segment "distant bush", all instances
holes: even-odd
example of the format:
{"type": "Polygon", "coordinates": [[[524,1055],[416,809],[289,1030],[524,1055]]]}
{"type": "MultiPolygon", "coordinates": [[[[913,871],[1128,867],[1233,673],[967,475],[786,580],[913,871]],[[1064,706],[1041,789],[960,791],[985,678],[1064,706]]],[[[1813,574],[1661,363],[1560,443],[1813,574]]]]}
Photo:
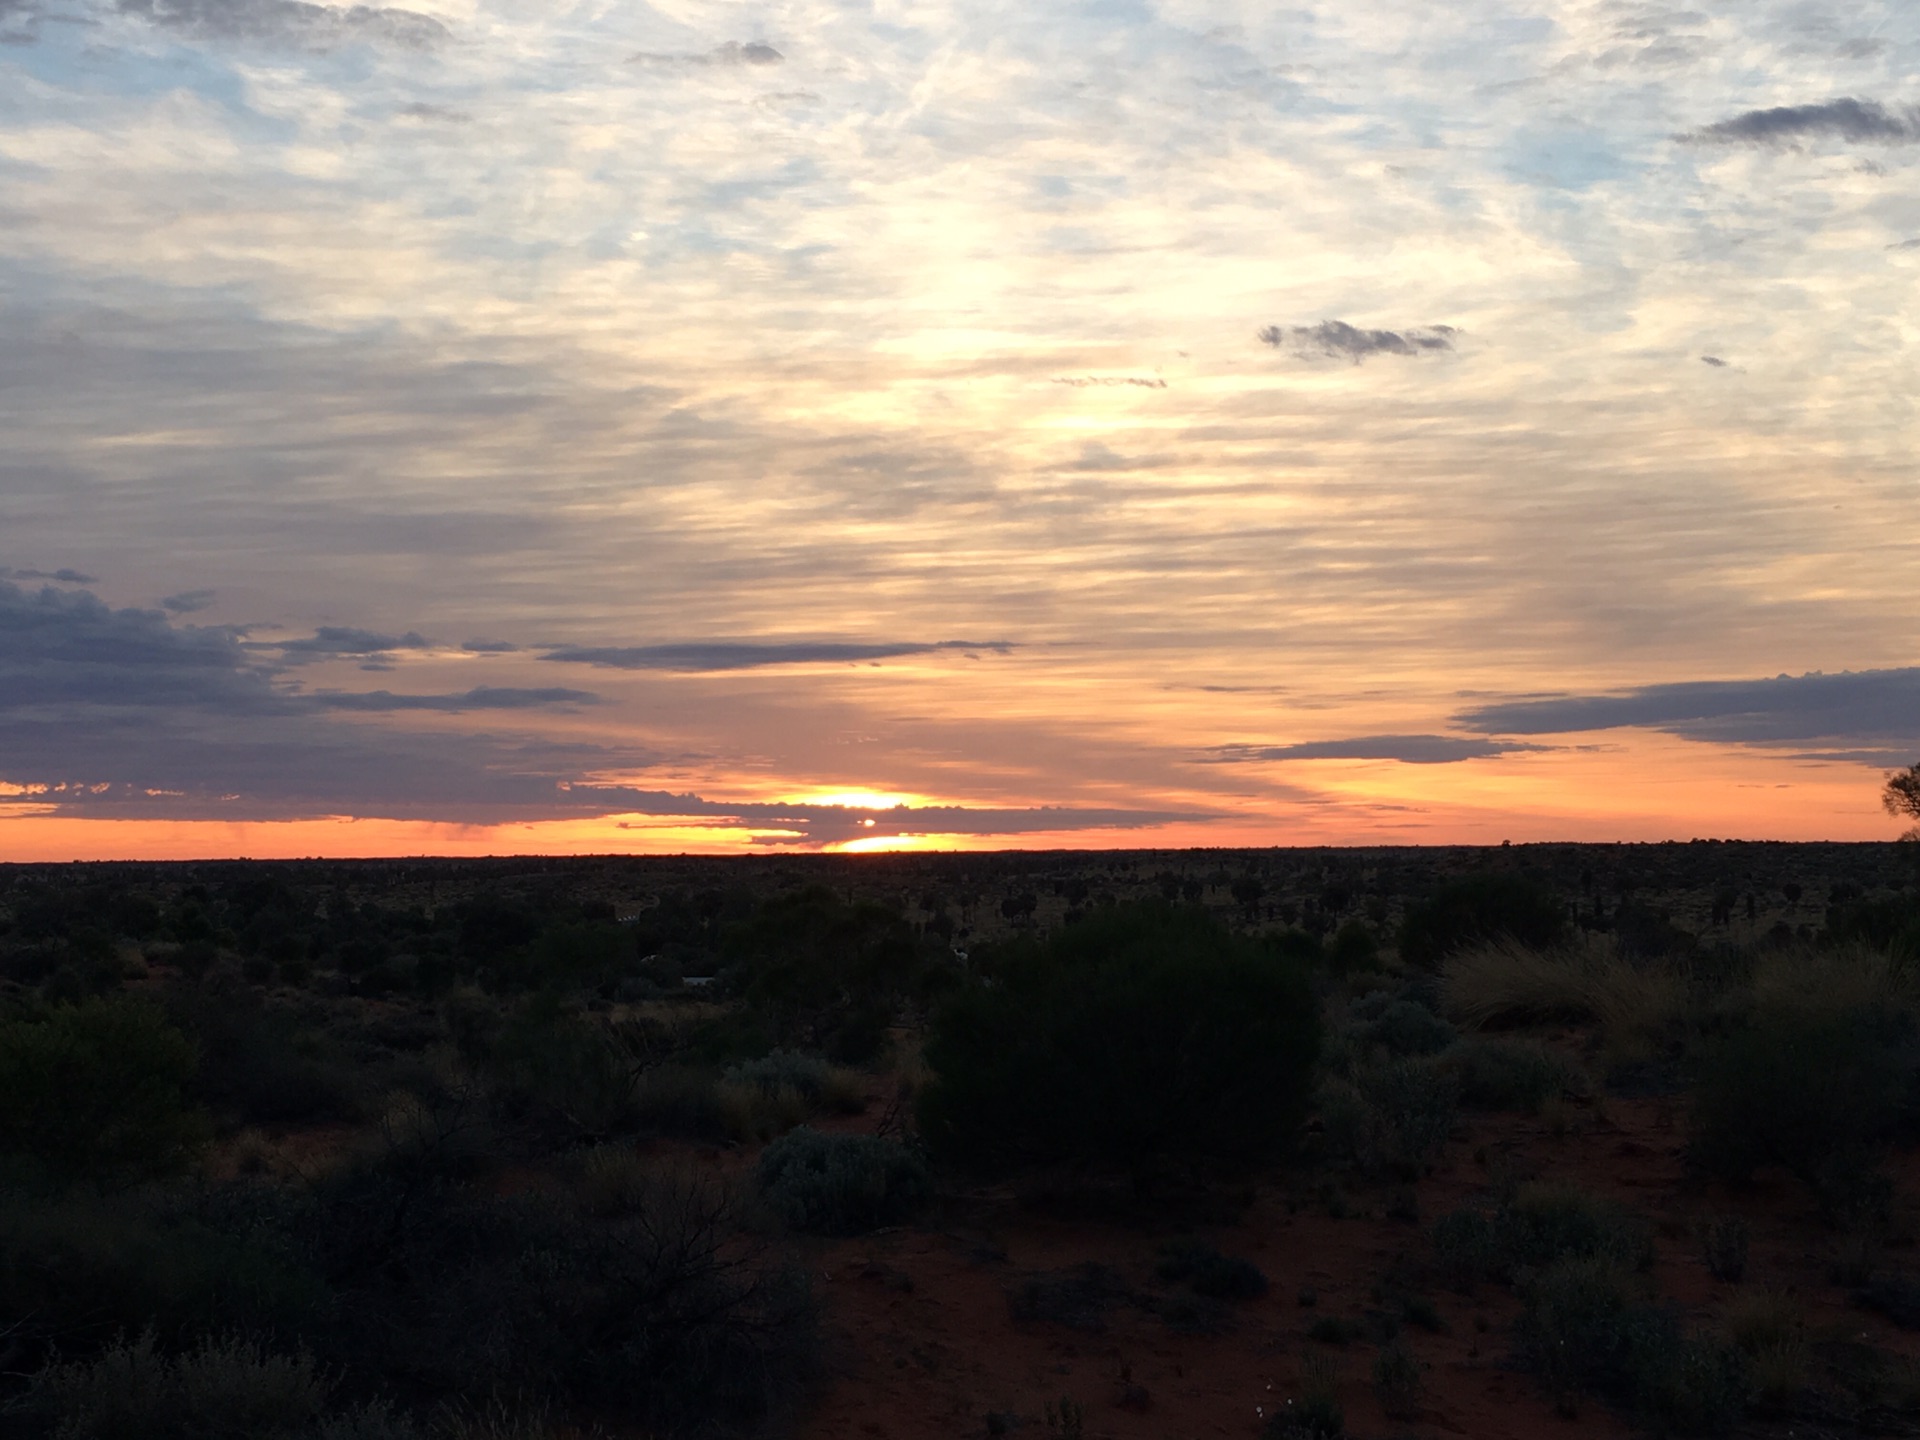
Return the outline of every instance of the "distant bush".
{"type": "Polygon", "coordinates": [[[858,1135],[828,1135],[802,1126],[765,1147],[754,1172],[761,1197],[787,1226],[803,1233],[834,1235],[860,1234],[904,1218],[927,1197],[930,1187],[925,1163],[910,1148],[892,1139],[858,1135]]]}
{"type": "Polygon", "coordinates": [[[1486,944],[1506,940],[1537,949],[1549,948],[1564,939],[1568,925],[1564,903],[1542,884],[1519,875],[1496,873],[1467,877],[1447,885],[1409,909],[1400,930],[1400,955],[1407,963],[1423,969],[1436,969],[1449,955],[1472,944],[1486,944]]]}
{"type": "Polygon", "coordinates": [[[1753,1026],[1728,1038],[1704,1063],[1698,1082],[1690,1124],[1689,1159],[1701,1170],[1725,1181],[1744,1182],[1759,1166],[1778,1165],[1810,1186],[1834,1218],[1861,1217],[1885,1203],[1886,1183],[1878,1168],[1878,1151],[1901,1115],[1911,1072],[1884,1014],[1781,1011],[1761,1015],[1753,1026]]]}
{"type": "Polygon", "coordinates": [[[186,1103],[185,1089],[196,1067],[193,1047],[155,1006],[130,998],[118,997],[57,1006],[38,1016],[0,1022],[0,1152],[28,1156],[60,1175],[106,1183],[127,1183],[180,1169],[206,1135],[205,1120],[186,1103]]]}
{"type": "Polygon", "coordinates": [[[919,1094],[920,1131],[939,1154],[981,1170],[1002,1172],[1038,1163],[1091,1162],[1144,1175],[1163,1163],[1257,1163],[1286,1149],[1304,1116],[1318,1040],[1318,1013],[1304,968],[1232,936],[1197,908],[1148,904],[1104,909],[1044,942],[1017,946],[997,964],[996,983],[959,992],[934,1018],[924,1056],[935,1077],[919,1094]]]}

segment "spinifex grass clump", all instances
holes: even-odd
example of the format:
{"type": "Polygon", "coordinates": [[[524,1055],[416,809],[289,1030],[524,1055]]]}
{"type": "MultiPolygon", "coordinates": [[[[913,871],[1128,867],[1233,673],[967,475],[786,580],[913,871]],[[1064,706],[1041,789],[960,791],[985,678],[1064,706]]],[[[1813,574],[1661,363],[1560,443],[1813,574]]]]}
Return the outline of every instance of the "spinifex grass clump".
{"type": "Polygon", "coordinates": [[[1237,938],[1196,908],[1149,904],[1115,907],[1040,942],[1017,943],[988,961],[992,982],[960,991],[935,1018],[924,1055],[935,1077],[919,1098],[920,1130],[937,1155],[992,1174],[1060,1163],[1093,1164],[1143,1177],[1168,1164],[1255,1164],[1285,1151],[1304,1117],[1319,1034],[1316,1005],[1303,967],[1237,938]]]}

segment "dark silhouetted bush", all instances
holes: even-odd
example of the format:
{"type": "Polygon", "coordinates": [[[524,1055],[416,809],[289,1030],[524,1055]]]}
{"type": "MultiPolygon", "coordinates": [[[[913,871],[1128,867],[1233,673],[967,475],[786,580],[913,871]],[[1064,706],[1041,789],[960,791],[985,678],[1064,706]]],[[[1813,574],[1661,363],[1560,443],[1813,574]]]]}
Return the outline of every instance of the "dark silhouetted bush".
{"type": "Polygon", "coordinates": [[[930,1188],[926,1165],[915,1152],[896,1140],[873,1136],[825,1134],[803,1126],[770,1143],[762,1153],[754,1172],[759,1191],[766,1204],[789,1228],[806,1234],[857,1235],[904,1218],[926,1198],[930,1188]]]}
{"type": "Polygon", "coordinates": [[[1571,1064],[1541,1044],[1504,1038],[1474,1037],[1462,1042],[1445,1057],[1444,1066],[1458,1078],[1462,1103],[1480,1109],[1529,1111],[1571,1088],[1579,1088],[1583,1083],[1571,1064]]]}
{"type": "Polygon", "coordinates": [[[981,1171],[1002,1172],[1038,1164],[1087,1161],[1144,1175],[1167,1163],[1254,1163],[1286,1150],[1304,1116],[1318,1040],[1317,1011],[1304,968],[1234,937],[1197,909],[1151,903],[1104,910],[1041,943],[1023,944],[997,961],[992,986],[976,985],[956,995],[936,1016],[924,1054],[935,1076],[919,1097],[920,1131],[938,1154],[981,1171]]]}
{"type": "Polygon", "coordinates": [[[0,1153],[28,1156],[62,1176],[122,1184],[170,1172],[182,1166],[206,1135],[204,1119],[187,1104],[184,1091],[196,1068],[194,1048],[156,1006],[131,998],[117,997],[55,1007],[37,1016],[0,1022],[0,1153]]]}
{"type": "Polygon", "coordinates": [[[1702,1065],[1691,1118],[1689,1158],[1703,1172],[1730,1182],[1746,1181],[1757,1167],[1776,1164],[1809,1185],[1834,1219],[1862,1218],[1886,1201],[1886,1182],[1878,1167],[1878,1151],[1900,1117],[1909,1077],[1898,1028],[1890,1019],[1865,1013],[1804,1012],[1784,1009],[1761,1016],[1752,1027],[1728,1038],[1702,1065]]]}
{"type": "Polygon", "coordinates": [[[1167,1247],[1156,1268],[1160,1278],[1184,1283],[1197,1294],[1208,1298],[1240,1300],[1257,1298],[1265,1294],[1269,1287],[1268,1279],[1258,1267],[1244,1258],[1227,1256],[1203,1244],[1188,1242],[1167,1247]]]}
{"type": "Polygon", "coordinates": [[[1453,952],[1471,944],[1510,939],[1540,950],[1562,941],[1568,929],[1565,908],[1559,898],[1542,884],[1518,875],[1498,873],[1465,878],[1451,883],[1409,910],[1402,925],[1399,954],[1406,963],[1425,969],[1435,969],[1453,952]]]}

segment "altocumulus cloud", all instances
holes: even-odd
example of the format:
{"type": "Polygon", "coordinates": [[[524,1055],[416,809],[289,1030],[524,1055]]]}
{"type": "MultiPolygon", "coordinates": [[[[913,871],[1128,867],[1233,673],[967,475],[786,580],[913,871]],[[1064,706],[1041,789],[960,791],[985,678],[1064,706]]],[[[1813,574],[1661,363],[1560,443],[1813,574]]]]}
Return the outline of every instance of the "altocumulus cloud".
{"type": "Polygon", "coordinates": [[[1920,141],[1920,108],[1891,109],[1881,103],[1853,98],[1843,98],[1821,103],[1751,110],[1678,137],[1694,143],[1742,144],[1776,147],[1808,139],[1835,139],[1854,143],[1903,144],[1920,141]]]}
{"type": "Polygon", "coordinates": [[[1639,687],[1617,693],[1519,698],[1476,706],[1453,717],[1464,728],[1490,734],[1551,735],[1624,728],[1652,729],[1693,740],[1795,750],[1875,764],[1907,763],[1920,748],[1920,666],[1891,669],[1778,676],[1768,679],[1680,682],[1639,687]]]}
{"type": "Polygon", "coordinates": [[[446,26],[430,15],[401,8],[360,5],[328,6],[297,0],[118,0],[119,12],[202,39],[241,41],[322,51],[353,43],[376,43],[411,49],[430,49],[451,37],[446,26]]]}
{"type": "Polygon", "coordinates": [[[541,659],[619,669],[697,672],[717,672],[808,663],[855,663],[949,651],[1006,653],[1012,642],[951,640],[935,642],[692,642],[629,647],[575,647],[549,651],[541,659]]]}
{"type": "Polygon", "coordinates": [[[1334,759],[1389,760],[1409,764],[1444,764],[1552,748],[1532,743],[1485,738],[1424,734],[1376,735],[1278,745],[1232,744],[1212,748],[1205,757],[1207,763],[1240,763],[1334,759]]]}

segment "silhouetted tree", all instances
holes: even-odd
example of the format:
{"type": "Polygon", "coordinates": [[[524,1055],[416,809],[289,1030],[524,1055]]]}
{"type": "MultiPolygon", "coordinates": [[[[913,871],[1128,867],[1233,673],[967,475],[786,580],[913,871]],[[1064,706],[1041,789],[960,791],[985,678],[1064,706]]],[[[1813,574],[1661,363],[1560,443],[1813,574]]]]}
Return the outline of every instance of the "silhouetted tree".
{"type": "MultiPolygon", "coordinates": [[[[1891,774],[1887,777],[1882,797],[1884,809],[1896,817],[1920,822],[1920,762],[1916,762],[1904,771],[1891,774]]],[[[1902,838],[1906,840],[1920,842],[1920,823],[1916,823],[1902,838]]]]}

